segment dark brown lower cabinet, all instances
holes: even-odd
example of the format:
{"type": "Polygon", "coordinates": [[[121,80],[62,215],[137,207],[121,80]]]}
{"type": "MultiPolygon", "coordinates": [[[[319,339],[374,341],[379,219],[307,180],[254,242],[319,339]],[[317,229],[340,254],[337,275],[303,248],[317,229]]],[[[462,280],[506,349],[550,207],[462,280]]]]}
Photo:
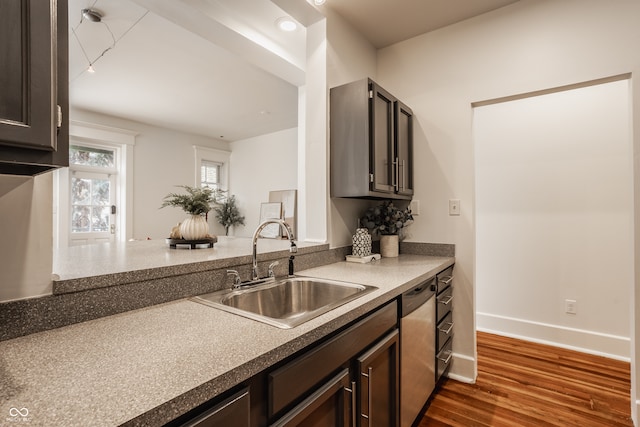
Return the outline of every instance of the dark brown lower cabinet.
{"type": "Polygon", "coordinates": [[[352,425],[353,413],[352,397],[354,392],[350,379],[349,369],[343,369],[334,377],[272,425],[272,427],[291,427],[295,426],[316,427],[348,427],[352,425]]]}
{"type": "Polygon", "coordinates": [[[357,363],[359,375],[358,402],[360,427],[394,427],[399,425],[399,335],[397,329],[384,338],[373,347],[357,359],[357,363]]]}
{"type": "Polygon", "coordinates": [[[250,401],[248,388],[243,390],[224,400],[215,406],[201,414],[195,418],[183,424],[182,427],[218,427],[223,426],[246,427],[250,427],[250,401]]]}
{"type": "Polygon", "coordinates": [[[335,335],[289,359],[250,378],[243,385],[244,389],[226,398],[215,398],[189,413],[170,423],[165,427],[242,427],[291,426],[319,427],[399,427],[399,344],[397,300],[393,300],[361,318],[335,335]],[[249,389],[252,397],[249,402],[249,389]]]}

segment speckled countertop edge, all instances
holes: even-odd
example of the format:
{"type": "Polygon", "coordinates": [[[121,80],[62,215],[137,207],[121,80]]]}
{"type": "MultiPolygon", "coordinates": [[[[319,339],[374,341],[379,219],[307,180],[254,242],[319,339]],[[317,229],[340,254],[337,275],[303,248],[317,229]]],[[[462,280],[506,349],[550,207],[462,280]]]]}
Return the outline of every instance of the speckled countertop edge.
{"type": "Polygon", "coordinates": [[[395,259],[384,259],[374,264],[336,263],[299,272],[304,275],[374,285],[379,289],[293,329],[283,330],[186,300],[181,300],[10,340],[0,343],[0,416],[5,417],[11,408],[28,408],[30,425],[75,425],[92,426],[115,425],[160,425],[247,379],[386,302],[453,263],[453,258],[403,255],[395,259]]]}
{"type": "MultiPolygon", "coordinates": [[[[221,236],[213,248],[199,249],[172,249],[164,242],[158,240],[125,242],[113,244],[99,244],[64,248],[56,252],[54,263],[53,295],[57,295],[163,278],[227,267],[233,265],[252,263],[252,248],[251,239],[221,236]]],[[[289,242],[285,240],[260,239],[258,244],[260,260],[280,258],[289,254],[289,242]]],[[[297,244],[298,254],[302,255],[327,250],[330,245],[301,242],[297,244]]]]}

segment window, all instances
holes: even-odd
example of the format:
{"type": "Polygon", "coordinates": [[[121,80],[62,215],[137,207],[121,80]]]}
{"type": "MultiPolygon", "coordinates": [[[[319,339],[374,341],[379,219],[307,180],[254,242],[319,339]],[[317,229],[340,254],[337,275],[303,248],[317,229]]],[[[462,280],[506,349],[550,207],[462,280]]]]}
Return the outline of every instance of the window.
{"type": "Polygon", "coordinates": [[[222,150],[199,146],[193,146],[195,157],[195,169],[196,173],[195,180],[195,185],[200,186],[208,186],[215,189],[222,190],[228,190],[229,186],[228,180],[230,163],[230,152],[222,150]]]}
{"type": "Polygon", "coordinates": [[[201,178],[200,187],[209,187],[215,190],[220,189],[220,181],[221,169],[223,165],[221,163],[204,160],[202,160],[201,165],[200,180],[201,178]]]}
{"type": "Polygon", "coordinates": [[[124,241],[132,237],[132,180],[126,177],[133,177],[133,151],[137,133],[129,130],[82,122],[70,121],[69,126],[70,139],[69,158],[70,168],[59,168],[53,172],[54,182],[53,203],[54,249],[85,243],[124,241]]]}
{"type": "Polygon", "coordinates": [[[118,171],[116,167],[118,151],[114,148],[80,144],[70,146],[69,155],[69,186],[69,194],[70,210],[69,219],[70,245],[112,241],[115,233],[115,221],[116,207],[115,196],[118,171]]]}

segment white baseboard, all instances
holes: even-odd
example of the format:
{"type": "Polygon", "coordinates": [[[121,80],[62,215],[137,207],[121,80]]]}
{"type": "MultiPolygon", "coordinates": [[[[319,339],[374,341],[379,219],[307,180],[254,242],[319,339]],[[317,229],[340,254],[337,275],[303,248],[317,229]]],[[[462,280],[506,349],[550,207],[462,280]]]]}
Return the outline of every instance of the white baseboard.
{"type": "Polygon", "coordinates": [[[453,358],[451,367],[447,375],[448,378],[465,383],[474,384],[477,376],[477,366],[474,358],[463,354],[454,353],[452,357],[453,358]]]}
{"type": "Polygon", "coordinates": [[[624,361],[630,361],[630,338],[554,325],[485,313],[476,313],[476,330],[555,346],[624,361]]]}

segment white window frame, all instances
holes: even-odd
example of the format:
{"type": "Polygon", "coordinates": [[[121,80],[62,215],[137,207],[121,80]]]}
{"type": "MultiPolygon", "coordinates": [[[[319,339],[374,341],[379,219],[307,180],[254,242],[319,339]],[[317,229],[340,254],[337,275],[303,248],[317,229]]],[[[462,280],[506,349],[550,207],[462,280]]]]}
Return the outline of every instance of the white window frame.
{"type": "MultiPolygon", "coordinates": [[[[115,241],[125,241],[132,238],[133,212],[133,151],[137,132],[106,126],[75,121],[70,121],[70,144],[112,149],[116,150],[118,177],[115,190],[117,195],[116,203],[118,210],[115,223],[116,228],[115,241]]],[[[60,168],[54,174],[54,248],[67,247],[69,243],[70,226],[69,217],[70,213],[69,184],[69,168],[60,168]]]]}
{"type": "Polygon", "coordinates": [[[200,187],[202,182],[201,171],[201,166],[203,161],[217,163],[221,164],[219,182],[219,189],[225,191],[229,191],[229,176],[231,151],[229,151],[194,145],[195,165],[195,186],[200,187]]]}

